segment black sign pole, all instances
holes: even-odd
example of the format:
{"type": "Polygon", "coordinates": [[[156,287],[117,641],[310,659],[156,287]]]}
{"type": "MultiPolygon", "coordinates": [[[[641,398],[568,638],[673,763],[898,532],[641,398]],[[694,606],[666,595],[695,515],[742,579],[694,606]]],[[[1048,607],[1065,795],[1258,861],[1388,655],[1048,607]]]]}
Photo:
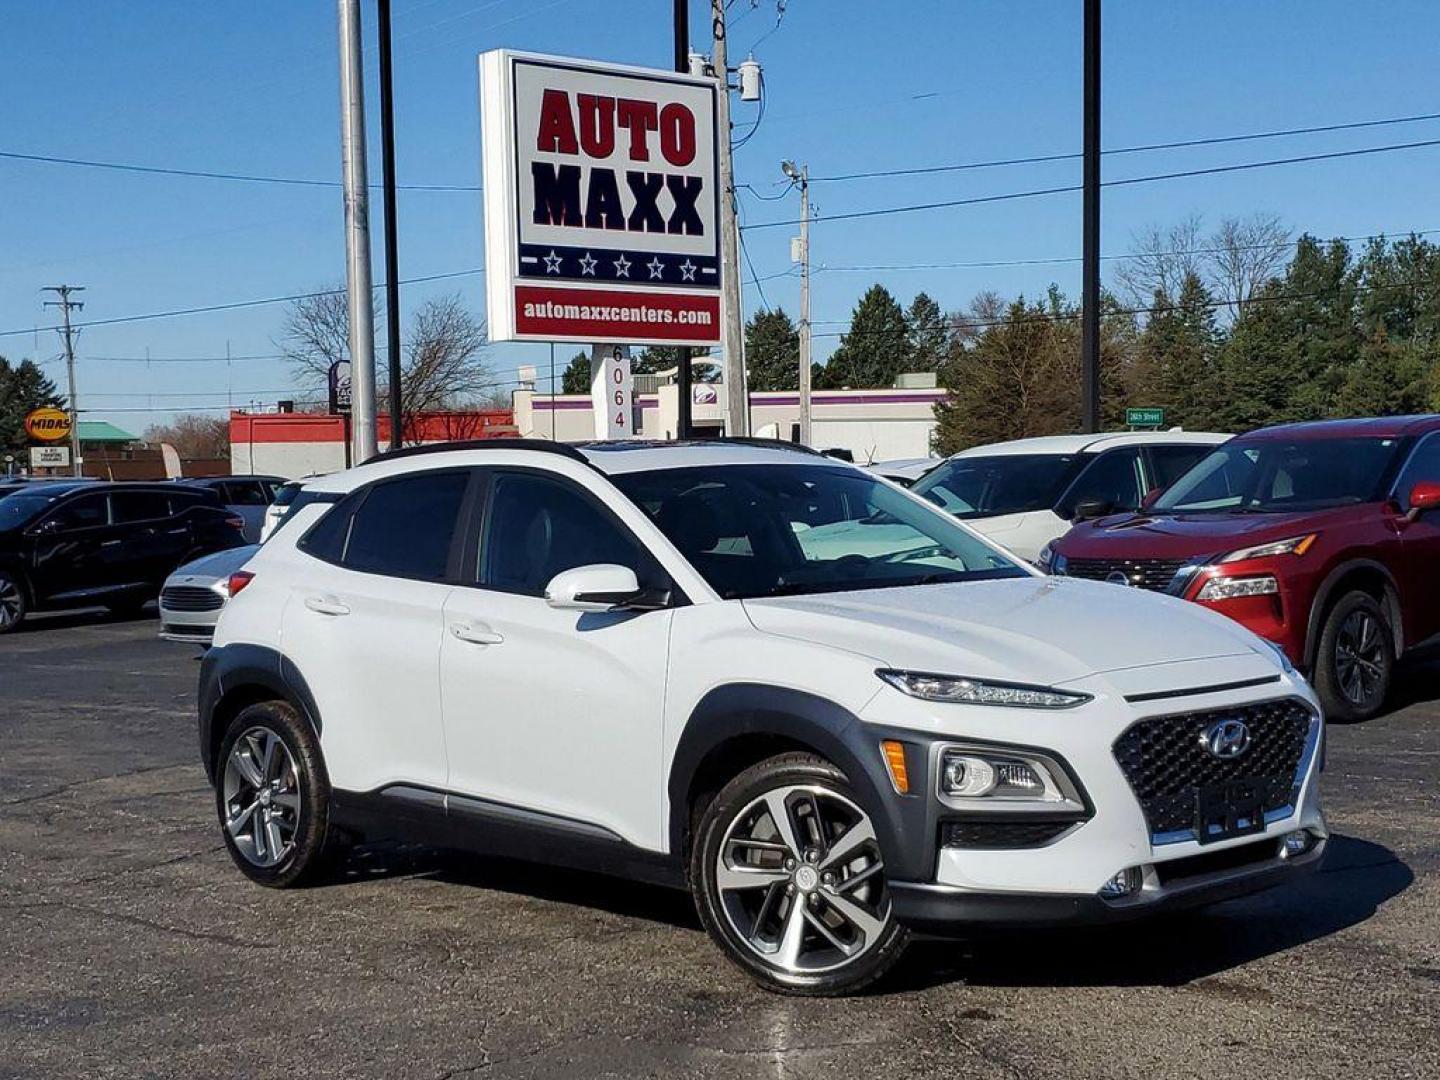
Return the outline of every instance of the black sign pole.
{"type": "Polygon", "coordinates": [[[402,443],[402,418],[401,395],[402,390],[397,232],[396,178],[390,0],[378,0],[379,59],[386,282],[387,344],[389,383],[390,449],[399,449],[402,443]]]}
{"type": "Polygon", "coordinates": [[[1092,434],[1100,430],[1101,406],[1100,323],[1099,307],[1100,297],[1099,248],[1100,240],[1101,10],[1101,0],[1084,0],[1083,35],[1083,217],[1082,325],[1082,431],[1092,434]]]}
{"type": "MultiPolygon", "coordinates": [[[[681,440],[690,438],[692,428],[692,368],[691,349],[682,346],[678,349],[677,392],[677,423],[676,437],[681,440]]],[[[689,63],[688,22],[688,0],[674,0],[674,63],[676,72],[688,72],[689,63]]]]}

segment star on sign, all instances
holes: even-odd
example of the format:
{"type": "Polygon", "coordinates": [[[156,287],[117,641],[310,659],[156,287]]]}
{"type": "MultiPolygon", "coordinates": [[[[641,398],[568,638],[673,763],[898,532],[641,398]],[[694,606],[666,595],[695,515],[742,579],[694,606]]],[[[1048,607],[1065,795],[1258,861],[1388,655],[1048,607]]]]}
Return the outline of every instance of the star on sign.
{"type": "Polygon", "coordinates": [[[688,258],[685,262],[681,264],[679,268],[682,275],[682,281],[694,281],[697,268],[688,258]]]}
{"type": "Polygon", "coordinates": [[[614,263],[617,276],[628,278],[631,264],[631,262],[622,254],[614,263]]]}
{"type": "Polygon", "coordinates": [[[560,270],[563,259],[552,248],[548,255],[543,260],[546,266],[546,273],[560,274],[560,270]]]}
{"type": "Polygon", "coordinates": [[[587,275],[594,276],[597,262],[588,251],[579,261],[582,275],[587,275]]]}
{"type": "Polygon", "coordinates": [[[646,265],[650,272],[650,279],[662,279],[664,266],[658,258],[659,257],[655,257],[646,265]]]}

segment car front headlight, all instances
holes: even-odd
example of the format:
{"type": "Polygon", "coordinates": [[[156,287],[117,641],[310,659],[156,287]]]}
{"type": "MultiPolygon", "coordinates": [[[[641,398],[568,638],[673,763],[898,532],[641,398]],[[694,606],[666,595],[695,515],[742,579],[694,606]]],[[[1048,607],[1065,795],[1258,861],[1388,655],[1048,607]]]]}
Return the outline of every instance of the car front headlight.
{"type": "Polygon", "coordinates": [[[1279,590],[1277,579],[1271,574],[1257,576],[1215,577],[1208,580],[1197,595],[1196,599],[1200,601],[1218,601],[1246,597],[1278,594],[1279,590]]]}
{"type": "Polygon", "coordinates": [[[1014,803],[1040,804],[1027,808],[1084,813],[1085,801],[1059,762],[1045,755],[1015,748],[958,745],[943,748],[939,762],[938,795],[952,805],[979,810],[1002,810],[1014,803]]]}
{"type": "Polygon", "coordinates": [[[1066,573],[1068,561],[1065,556],[1057,552],[1052,541],[1045,544],[1038,554],[1036,564],[1041,571],[1051,575],[1060,576],[1066,573]]]}
{"type": "Polygon", "coordinates": [[[1064,709],[1076,706],[1090,700],[1090,695],[1045,687],[977,679],[968,677],[889,669],[882,669],[875,672],[881,679],[910,696],[929,701],[951,703],[1044,709],[1064,709]]]}
{"type": "Polygon", "coordinates": [[[1229,563],[1258,558],[1286,555],[1304,555],[1318,538],[1318,533],[1311,533],[1275,542],[1259,545],[1230,552],[1220,559],[1219,563],[1229,563]]]}

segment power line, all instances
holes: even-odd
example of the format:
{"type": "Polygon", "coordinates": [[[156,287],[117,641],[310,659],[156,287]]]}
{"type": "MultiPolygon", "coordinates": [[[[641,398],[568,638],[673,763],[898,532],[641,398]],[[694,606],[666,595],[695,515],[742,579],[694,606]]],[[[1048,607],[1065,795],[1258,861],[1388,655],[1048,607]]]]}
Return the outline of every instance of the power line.
{"type": "MultiPolygon", "coordinates": [[[[1422,122],[1440,119],[1440,113],[1432,113],[1352,122],[1136,145],[1103,150],[1101,156],[1107,156],[1234,143],[1422,122]]],[[[1081,159],[1082,153],[1070,152],[931,166],[857,172],[810,178],[815,182],[838,182],[877,178],[925,175],[1081,159]]]]}
{"type": "MultiPolygon", "coordinates": [[[[347,290],[340,288],[251,300],[229,302],[127,316],[114,317],[72,324],[75,328],[92,327],[144,321],[283,303],[334,295],[343,295],[347,290]]],[[[402,284],[417,284],[484,273],[484,268],[474,268],[466,270],[402,279],[402,284]]],[[[26,335],[45,330],[57,330],[61,327],[52,326],[0,331],[0,337],[26,335]]],[[[375,283],[374,289],[381,289],[384,283],[375,283]]]]}
{"type": "MultiPolygon", "coordinates": [[[[133,163],[62,157],[0,150],[0,159],[91,168],[134,173],[274,185],[336,189],[342,187],[342,182],[305,178],[142,165],[133,163]]],[[[441,192],[479,192],[483,188],[479,185],[429,184],[399,184],[398,190],[441,192]]],[[[371,184],[371,188],[380,188],[378,184],[371,184]]]]}
{"type": "MultiPolygon", "coordinates": [[[[1100,187],[1120,187],[1160,181],[1237,172],[1263,168],[1355,157],[1387,152],[1440,146],[1440,139],[1404,143],[1219,166],[1103,181],[1100,187]]],[[[946,208],[994,203],[1082,191],[1082,185],[1075,184],[1023,191],[841,213],[816,218],[820,222],[859,219],[946,208]]],[[[757,223],[744,227],[751,230],[794,225],[792,221],[778,220],[757,223]]]]}

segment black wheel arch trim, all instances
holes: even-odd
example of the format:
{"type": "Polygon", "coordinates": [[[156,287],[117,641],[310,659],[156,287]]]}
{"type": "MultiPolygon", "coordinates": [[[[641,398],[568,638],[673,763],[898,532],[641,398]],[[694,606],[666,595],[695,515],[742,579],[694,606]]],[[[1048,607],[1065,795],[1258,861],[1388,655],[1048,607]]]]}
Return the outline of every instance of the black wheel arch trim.
{"type": "Polygon", "coordinates": [[[296,707],[318,736],[321,731],[321,719],[313,694],[297,667],[277,650],[266,646],[242,643],[235,643],[209,649],[202,659],[198,691],[198,719],[200,751],[207,776],[214,780],[216,737],[223,734],[215,730],[215,714],[232,694],[249,689],[260,689],[271,693],[296,707]]]}
{"type": "Polygon", "coordinates": [[[1307,622],[1304,656],[1304,666],[1312,671],[1316,662],[1323,623],[1333,600],[1337,598],[1337,591],[1346,578],[1356,572],[1373,573],[1379,575],[1385,583],[1386,594],[1383,606],[1391,625],[1394,654],[1398,658],[1404,650],[1403,608],[1400,603],[1398,586],[1392,573],[1383,563],[1371,558],[1353,558],[1338,564],[1328,572],[1317,589],[1311,604],[1307,622]]]}
{"type": "Polygon", "coordinates": [[[884,728],[864,721],[843,706],[820,696],[767,684],[738,683],[709,690],[692,711],[672,758],[668,783],[670,851],[679,854],[688,849],[693,784],[711,757],[736,740],[751,736],[770,737],[808,746],[843,772],[873,822],[887,869],[898,877],[919,880],[932,878],[938,854],[936,824],[937,801],[928,798],[928,743],[934,740],[917,732],[884,728]],[[889,737],[905,743],[908,773],[922,782],[906,796],[895,792],[878,744],[889,737]]]}

